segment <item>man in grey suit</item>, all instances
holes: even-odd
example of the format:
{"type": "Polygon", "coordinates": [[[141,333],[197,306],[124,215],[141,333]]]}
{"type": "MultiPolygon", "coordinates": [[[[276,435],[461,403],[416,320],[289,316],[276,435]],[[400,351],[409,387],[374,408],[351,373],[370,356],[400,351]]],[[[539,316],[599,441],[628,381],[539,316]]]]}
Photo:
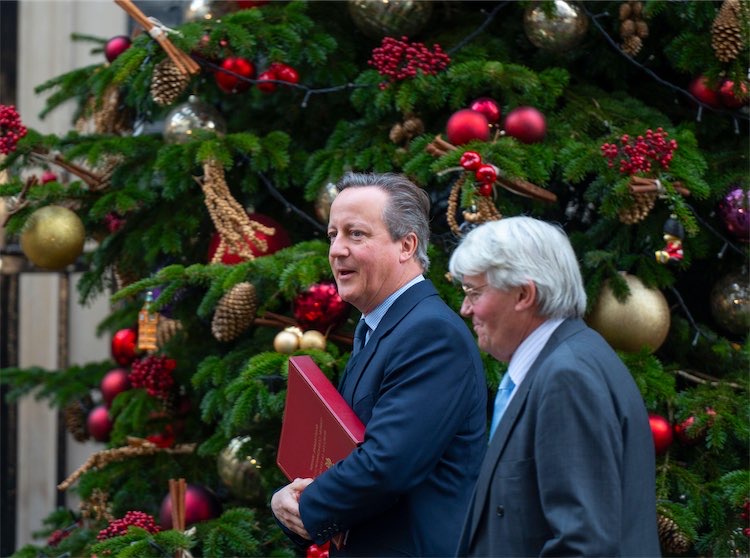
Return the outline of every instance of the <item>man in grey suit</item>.
{"type": "Polygon", "coordinates": [[[512,217],[486,223],[469,232],[450,258],[450,273],[463,284],[466,295],[460,313],[471,320],[481,349],[508,365],[496,399],[489,444],[465,522],[457,554],[464,556],[627,556],[648,557],[660,555],[656,521],[654,445],[644,402],[630,373],[604,339],[582,321],[586,306],[586,296],[574,251],[562,229],[530,217],[512,217]]]}

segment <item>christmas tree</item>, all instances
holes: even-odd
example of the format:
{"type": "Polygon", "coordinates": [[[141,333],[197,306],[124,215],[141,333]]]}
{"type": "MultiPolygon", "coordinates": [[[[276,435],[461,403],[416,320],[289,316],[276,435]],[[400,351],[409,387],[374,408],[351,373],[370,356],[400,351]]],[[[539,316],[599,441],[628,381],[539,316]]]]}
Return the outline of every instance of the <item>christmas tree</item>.
{"type": "MultiPolygon", "coordinates": [[[[404,173],[429,192],[433,203],[430,277],[456,311],[463,295],[446,274],[446,260],[465,231],[484,221],[523,213],[560,223],[570,235],[580,259],[589,297],[588,321],[617,349],[643,392],[656,444],[659,530],[663,553],[719,556],[748,554],[750,402],[748,387],[750,188],[748,172],[748,5],[737,0],[698,2],[415,2],[411,0],[325,2],[193,1],[173,30],[148,18],[149,4],[115,0],[134,20],[132,36],[94,38],[87,29],[78,37],[100,51],[102,63],[53,77],[37,89],[47,100],[45,114],[72,98],[77,104],[76,119],[63,137],[28,130],[12,106],[0,106],[0,153],[9,176],[0,193],[12,201],[5,229],[38,268],[59,270],[76,263],[86,270],[77,286],[81,303],[101,293],[111,294],[112,312],[99,328],[112,339],[112,359],[56,371],[12,368],[1,371],[12,399],[34,392],[65,412],[67,429],[80,440],[91,438],[108,443],[59,487],[80,494],[81,509],[52,509],[36,545],[20,548],[16,556],[104,555],[162,556],[188,550],[194,556],[299,555],[269,515],[269,495],[287,481],[274,463],[284,408],[289,355],[309,354],[334,384],[347,362],[356,315],[338,296],[328,265],[325,229],[335,183],[346,170],[404,173]],[[97,240],[92,250],[82,251],[86,238],[97,240]]],[[[488,390],[496,388],[503,367],[486,357],[488,390]]],[[[307,555],[324,555],[327,549],[312,546],[307,555]]]]}

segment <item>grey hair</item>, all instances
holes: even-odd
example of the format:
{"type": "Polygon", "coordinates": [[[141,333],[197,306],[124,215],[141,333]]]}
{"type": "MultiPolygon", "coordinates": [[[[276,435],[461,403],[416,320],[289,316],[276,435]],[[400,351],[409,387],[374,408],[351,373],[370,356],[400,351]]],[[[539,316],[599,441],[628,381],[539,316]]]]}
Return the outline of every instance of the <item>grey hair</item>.
{"type": "Polygon", "coordinates": [[[460,281],[467,275],[473,276],[485,273],[489,284],[494,288],[507,289],[532,281],[536,284],[539,314],[547,318],[583,317],[586,309],[586,295],[576,255],[565,232],[558,226],[531,217],[516,216],[485,223],[470,231],[452,254],[449,264],[451,275],[460,281]]]}
{"type": "Polygon", "coordinates": [[[404,175],[392,173],[361,173],[347,172],[336,185],[337,192],[352,187],[360,187],[371,186],[383,190],[388,196],[388,200],[384,208],[382,217],[385,225],[393,241],[401,239],[411,232],[415,233],[418,241],[415,256],[425,272],[429,269],[430,262],[427,253],[427,247],[430,237],[429,220],[430,200],[426,192],[411,181],[404,175]]]}

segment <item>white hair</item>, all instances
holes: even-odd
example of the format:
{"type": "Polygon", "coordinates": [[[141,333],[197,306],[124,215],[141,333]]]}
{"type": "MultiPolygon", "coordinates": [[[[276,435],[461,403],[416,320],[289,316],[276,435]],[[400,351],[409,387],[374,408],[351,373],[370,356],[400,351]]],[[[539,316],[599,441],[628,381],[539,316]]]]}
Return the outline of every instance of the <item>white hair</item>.
{"type": "Polygon", "coordinates": [[[583,317],[586,309],[586,295],[576,255],[565,232],[558,226],[531,217],[517,216],[484,223],[470,231],[452,254],[449,265],[450,273],[461,282],[464,276],[485,274],[489,284],[496,289],[506,289],[523,285],[530,281],[536,285],[538,310],[541,315],[547,318],[583,317]]]}

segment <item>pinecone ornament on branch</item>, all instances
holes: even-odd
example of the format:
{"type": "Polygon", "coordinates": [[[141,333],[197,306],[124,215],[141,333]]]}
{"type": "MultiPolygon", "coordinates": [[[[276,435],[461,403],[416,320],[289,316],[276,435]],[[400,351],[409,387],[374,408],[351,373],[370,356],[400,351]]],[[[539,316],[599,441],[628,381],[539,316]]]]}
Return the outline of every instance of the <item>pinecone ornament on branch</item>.
{"type": "Polygon", "coordinates": [[[687,551],[690,547],[690,543],[686,535],[672,519],[659,513],[657,522],[658,524],[658,533],[661,546],[668,554],[681,554],[687,551]]]}
{"type": "Polygon", "coordinates": [[[190,81],[191,76],[180,71],[170,58],[166,58],[154,67],[150,89],[151,96],[155,102],[161,106],[168,106],[174,104],[175,102],[185,90],[190,81]]]}
{"type": "Polygon", "coordinates": [[[238,337],[252,324],[257,312],[257,299],[254,285],[248,282],[241,282],[232,287],[220,300],[212,321],[212,333],[217,340],[224,342],[232,341],[238,337]]]}
{"type": "Polygon", "coordinates": [[[630,56],[634,56],[639,53],[643,45],[643,41],[649,34],[649,28],[643,17],[643,6],[641,1],[628,1],[622,3],[619,10],[620,28],[620,35],[623,41],[621,45],[621,49],[630,56]]]}
{"type": "Polygon", "coordinates": [[[722,5],[712,25],[711,31],[712,35],[711,43],[717,59],[721,62],[729,62],[735,59],[744,47],[745,43],[743,35],[740,10],[743,9],[739,0],[725,0],[722,5]]]}
{"type": "Polygon", "coordinates": [[[94,407],[93,398],[88,394],[81,398],[74,400],[65,407],[63,412],[66,428],[76,441],[83,442],[87,441],[90,437],[86,424],[88,412],[94,407]]]}

